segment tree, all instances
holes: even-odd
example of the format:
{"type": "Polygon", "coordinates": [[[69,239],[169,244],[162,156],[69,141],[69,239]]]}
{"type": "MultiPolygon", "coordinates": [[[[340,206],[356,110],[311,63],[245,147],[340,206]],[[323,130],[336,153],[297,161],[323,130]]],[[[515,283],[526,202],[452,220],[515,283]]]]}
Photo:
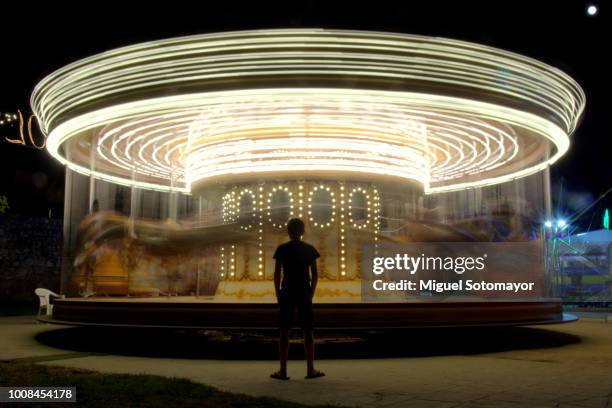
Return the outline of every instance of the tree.
{"type": "Polygon", "coordinates": [[[3,214],[7,212],[10,208],[9,204],[8,203],[8,199],[5,195],[1,195],[0,198],[0,214],[3,214]]]}

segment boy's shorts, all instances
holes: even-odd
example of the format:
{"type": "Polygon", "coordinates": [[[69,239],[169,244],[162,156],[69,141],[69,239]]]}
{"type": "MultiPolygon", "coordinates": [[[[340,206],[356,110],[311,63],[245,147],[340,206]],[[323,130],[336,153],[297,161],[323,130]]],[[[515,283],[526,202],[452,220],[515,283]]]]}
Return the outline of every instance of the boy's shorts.
{"type": "Polygon", "coordinates": [[[293,325],[293,318],[295,309],[297,309],[299,318],[300,327],[305,330],[312,329],[313,319],[312,300],[310,294],[306,292],[300,293],[281,292],[279,299],[280,312],[279,314],[280,320],[279,324],[281,329],[291,329],[293,325]]]}

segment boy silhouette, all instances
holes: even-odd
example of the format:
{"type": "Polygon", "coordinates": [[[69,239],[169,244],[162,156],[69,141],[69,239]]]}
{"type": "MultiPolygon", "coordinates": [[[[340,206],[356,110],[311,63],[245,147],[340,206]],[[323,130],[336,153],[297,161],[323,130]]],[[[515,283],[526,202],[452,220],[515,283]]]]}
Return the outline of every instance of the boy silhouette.
{"type": "Polygon", "coordinates": [[[318,280],[318,276],[316,260],[320,255],[314,247],[302,241],[301,238],[305,231],[305,224],[301,219],[295,218],[288,221],[287,230],[291,241],[279,245],[273,256],[275,263],[274,283],[276,295],[280,310],[280,329],[279,348],[280,370],[270,375],[273,379],[288,380],[287,369],[289,338],[289,332],[292,326],[294,310],[298,310],[300,325],[303,331],[307,368],[307,379],[322,377],[324,373],[314,369],[314,342],[312,328],[313,321],[312,302],[318,280]]]}

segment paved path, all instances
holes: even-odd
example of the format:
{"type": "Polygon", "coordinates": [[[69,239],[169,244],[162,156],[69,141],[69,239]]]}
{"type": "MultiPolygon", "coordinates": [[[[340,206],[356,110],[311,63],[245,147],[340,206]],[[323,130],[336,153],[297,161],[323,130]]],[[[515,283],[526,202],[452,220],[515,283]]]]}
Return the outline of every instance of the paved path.
{"type": "Polygon", "coordinates": [[[328,374],[325,378],[314,380],[303,380],[303,362],[291,361],[289,368],[292,381],[282,382],[269,379],[268,374],[277,366],[271,361],[234,361],[174,359],[129,357],[72,352],[42,345],[34,339],[35,334],[48,330],[57,330],[57,326],[35,324],[31,317],[0,318],[0,359],[25,358],[38,363],[80,368],[112,373],[143,373],[186,378],[225,390],[260,396],[265,395],[308,404],[325,403],[354,406],[465,407],[612,407],[612,321],[604,318],[589,317],[574,323],[543,327],[547,329],[578,336],[583,341],[560,347],[510,351],[478,355],[404,358],[337,360],[322,360],[318,366],[328,374]]]}

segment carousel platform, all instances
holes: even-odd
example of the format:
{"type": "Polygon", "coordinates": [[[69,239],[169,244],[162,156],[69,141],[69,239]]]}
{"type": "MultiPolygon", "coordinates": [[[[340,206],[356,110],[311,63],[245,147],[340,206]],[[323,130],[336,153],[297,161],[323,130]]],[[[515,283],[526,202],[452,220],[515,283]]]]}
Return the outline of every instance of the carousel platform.
{"type": "MultiPolygon", "coordinates": [[[[140,297],[99,297],[58,299],[54,303],[52,316],[40,316],[40,321],[52,324],[139,327],[212,329],[276,329],[278,324],[278,306],[272,302],[231,302],[211,298],[188,296],[140,297]]],[[[490,301],[484,302],[445,300],[439,302],[365,303],[329,302],[314,304],[315,329],[336,330],[377,330],[432,327],[509,326],[561,323],[577,320],[575,316],[563,313],[561,303],[555,300],[545,301],[490,301]]]]}

